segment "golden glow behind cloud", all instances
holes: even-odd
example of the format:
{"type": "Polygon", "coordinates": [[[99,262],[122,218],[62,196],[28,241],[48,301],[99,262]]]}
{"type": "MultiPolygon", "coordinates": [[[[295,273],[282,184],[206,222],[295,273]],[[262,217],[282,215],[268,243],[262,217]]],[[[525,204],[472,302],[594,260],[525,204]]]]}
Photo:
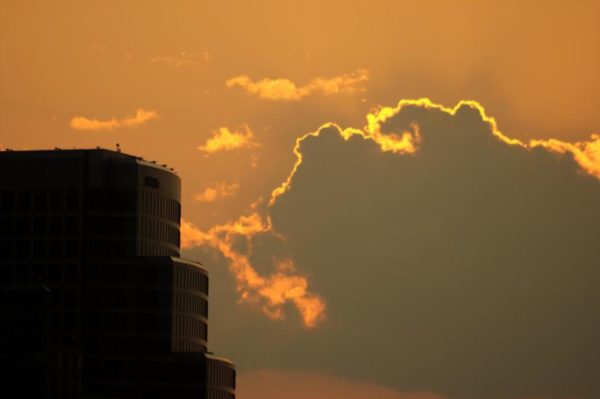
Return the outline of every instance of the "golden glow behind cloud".
{"type": "Polygon", "coordinates": [[[159,117],[158,113],[154,110],[137,109],[135,115],[130,116],[120,119],[113,118],[106,120],[92,119],[80,116],[74,117],[70,120],[70,125],[73,129],[80,130],[90,130],[94,131],[103,130],[112,130],[124,127],[134,127],[142,125],[151,120],[156,119],[159,117]]]}
{"type": "Polygon", "coordinates": [[[220,198],[233,196],[239,188],[239,183],[235,182],[230,183],[222,181],[209,186],[202,192],[194,196],[194,200],[201,202],[213,202],[220,198]]]}
{"type": "Polygon", "coordinates": [[[572,156],[583,170],[593,176],[600,179],[600,134],[592,134],[588,141],[568,142],[556,139],[536,139],[525,141],[511,138],[500,131],[495,118],[488,115],[485,109],[479,102],[470,100],[462,100],[453,108],[449,108],[433,102],[430,99],[425,98],[416,100],[401,100],[396,107],[382,107],[377,111],[367,115],[368,126],[364,129],[368,131],[379,131],[383,123],[390,118],[399,113],[404,106],[416,106],[440,110],[451,115],[455,115],[458,110],[463,106],[467,106],[478,111],[483,121],[489,124],[494,135],[499,139],[509,145],[515,145],[528,149],[532,149],[538,147],[542,147],[550,151],[562,154],[568,154],[572,156]]]}
{"type": "Polygon", "coordinates": [[[353,137],[360,137],[366,140],[371,140],[378,144],[382,152],[390,152],[402,154],[409,153],[414,153],[417,149],[420,138],[419,129],[416,123],[412,125],[413,132],[404,131],[400,134],[394,133],[382,134],[378,126],[373,126],[363,130],[352,128],[343,129],[332,123],[328,123],[321,126],[317,131],[308,133],[296,139],[295,145],[293,151],[296,157],[296,161],[291,172],[286,179],[280,186],[273,190],[270,198],[269,205],[273,205],[276,201],[276,199],[290,189],[294,175],[302,163],[303,159],[303,155],[301,151],[301,146],[303,141],[310,137],[318,137],[323,130],[331,127],[335,128],[346,141],[353,137]]]}
{"type": "Polygon", "coordinates": [[[252,213],[232,222],[215,226],[206,231],[202,231],[188,221],[182,220],[181,226],[182,248],[187,248],[195,246],[209,246],[219,251],[229,261],[229,268],[235,277],[237,290],[240,295],[240,300],[257,304],[268,317],[274,319],[284,319],[284,313],[283,308],[286,303],[292,303],[300,314],[306,327],[312,328],[324,319],[326,306],[324,300],[319,296],[309,291],[307,278],[299,275],[292,260],[274,260],[275,272],[269,276],[260,276],[250,261],[250,254],[237,250],[234,245],[235,239],[243,239],[249,242],[255,235],[270,232],[271,228],[270,222],[263,220],[258,213],[252,213]]]}
{"type": "MultiPolygon", "coordinates": [[[[272,232],[270,220],[267,215],[264,220],[256,211],[247,216],[243,216],[234,222],[212,227],[206,232],[199,229],[190,222],[182,221],[182,248],[207,245],[219,250],[229,262],[230,269],[236,278],[238,291],[242,300],[259,303],[264,313],[272,319],[284,319],[283,305],[288,302],[293,303],[302,316],[306,327],[315,327],[325,316],[325,301],[319,296],[309,292],[307,278],[297,275],[293,261],[289,259],[274,261],[275,273],[266,277],[260,276],[252,265],[250,259],[251,254],[236,250],[233,245],[234,238],[240,237],[250,241],[256,234],[272,232]]],[[[293,150],[296,157],[296,161],[286,179],[272,191],[268,206],[273,206],[279,197],[291,189],[294,177],[303,161],[302,142],[311,137],[319,137],[324,130],[334,128],[346,142],[354,137],[372,141],[378,145],[381,151],[399,154],[412,154],[419,150],[420,135],[419,126],[415,123],[411,124],[411,131],[382,133],[382,127],[386,121],[399,113],[403,107],[410,106],[440,110],[453,116],[463,106],[467,106],[478,111],[483,121],[489,124],[493,135],[506,144],[519,146],[528,149],[542,147],[554,152],[571,154],[582,169],[600,179],[600,135],[592,135],[591,141],[569,143],[558,140],[532,140],[528,143],[508,137],[498,130],[495,119],[487,115],[485,109],[477,101],[461,101],[452,109],[423,98],[416,100],[401,100],[396,107],[382,107],[367,115],[367,124],[363,129],[349,128],[343,129],[333,123],[326,123],[317,130],[297,138],[293,150]]],[[[253,137],[249,129],[245,135],[222,128],[203,147],[204,151],[211,152],[248,146],[253,137]]],[[[217,199],[220,191],[225,194],[228,189],[224,186],[202,194],[197,199],[202,198],[206,201],[217,199]]]]}
{"type": "Polygon", "coordinates": [[[281,185],[272,191],[269,205],[273,205],[280,196],[290,189],[293,178],[303,160],[301,149],[302,142],[310,137],[318,137],[323,129],[334,127],[345,140],[355,136],[374,141],[383,152],[392,152],[402,154],[413,153],[417,150],[420,137],[418,124],[412,124],[413,132],[393,133],[381,133],[381,127],[385,122],[400,112],[404,106],[415,106],[430,109],[437,109],[454,116],[461,106],[468,106],[478,111],[483,121],[489,124],[495,136],[508,145],[515,145],[530,149],[537,147],[542,147],[554,152],[571,154],[584,171],[600,179],[600,134],[592,134],[590,140],[570,143],[555,139],[541,140],[531,140],[527,143],[507,136],[498,129],[496,120],[492,117],[488,116],[483,106],[476,101],[468,100],[461,100],[453,109],[433,102],[429,98],[416,99],[418,100],[406,99],[401,100],[396,107],[382,107],[367,115],[367,124],[363,130],[352,128],[343,129],[332,123],[327,123],[321,126],[317,131],[305,134],[297,139],[293,151],[296,157],[296,161],[289,175],[281,185]]]}
{"type": "Polygon", "coordinates": [[[592,134],[590,140],[570,143],[555,139],[543,140],[531,140],[529,145],[532,147],[540,146],[552,151],[563,154],[568,153],[572,154],[574,158],[578,163],[587,173],[591,174],[600,179],[600,134],[592,134]]]}
{"type": "Polygon", "coordinates": [[[255,140],[255,136],[248,126],[244,127],[245,132],[237,131],[233,131],[226,127],[220,127],[217,131],[213,132],[213,136],[207,140],[204,144],[197,148],[206,155],[207,155],[222,151],[229,151],[237,149],[258,147],[258,144],[255,140]]]}
{"type": "Polygon", "coordinates": [[[226,86],[230,88],[238,86],[250,94],[256,96],[261,99],[276,101],[298,101],[309,95],[316,93],[320,93],[324,95],[330,95],[342,93],[352,93],[364,90],[361,84],[369,79],[369,72],[365,69],[360,69],[354,72],[331,78],[318,77],[310,81],[307,85],[299,86],[294,82],[288,79],[282,78],[271,79],[267,78],[254,82],[248,75],[242,75],[234,77],[226,81],[226,86]]]}

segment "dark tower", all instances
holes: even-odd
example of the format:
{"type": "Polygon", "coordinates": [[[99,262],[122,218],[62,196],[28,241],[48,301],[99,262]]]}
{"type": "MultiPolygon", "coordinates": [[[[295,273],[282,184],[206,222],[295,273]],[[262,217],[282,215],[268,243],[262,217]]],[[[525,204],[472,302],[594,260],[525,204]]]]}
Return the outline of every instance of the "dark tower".
{"type": "Polygon", "coordinates": [[[127,154],[99,149],[95,150],[11,151],[0,152],[0,351],[0,376],[23,397],[66,398],[235,398],[235,369],[231,361],[207,354],[208,274],[200,263],[179,258],[180,179],[172,170],[127,154]]]}

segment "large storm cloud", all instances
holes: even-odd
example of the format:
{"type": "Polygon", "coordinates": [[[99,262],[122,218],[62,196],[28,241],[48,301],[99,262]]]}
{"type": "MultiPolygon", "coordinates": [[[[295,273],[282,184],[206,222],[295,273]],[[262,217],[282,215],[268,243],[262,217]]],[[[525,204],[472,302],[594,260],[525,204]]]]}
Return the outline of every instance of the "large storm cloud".
{"type": "MultiPolygon", "coordinates": [[[[311,288],[327,300],[327,321],[305,334],[241,317],[236,328],[249,339],[257,339],[251,355],[231,333],[223,345],[240,349],[235,358],[259,367],[320,370],[346,377],[368,380],[403,391],[432,391],[451,398],[598,397],[600,393],[600,247],[600,182],[567,152],[562,154],[539,146],[520,145],[498,135],[478,107],[466,103],[453,111],[410,103],[392,111],[376,126],[380,134],[398,138],[404,132],[415,132],[416,151],[401,154],[383,151],[379,142],[359,134],[348,135],[332,124],[298,142],[302,159],[284,191],[279,194],[268,211],[275,231],[285,238],[285,245],[298,267],[310,276],[311,288]]],[[[266,258],[271,247],[256,243],[252,259],[266,258]]]]}

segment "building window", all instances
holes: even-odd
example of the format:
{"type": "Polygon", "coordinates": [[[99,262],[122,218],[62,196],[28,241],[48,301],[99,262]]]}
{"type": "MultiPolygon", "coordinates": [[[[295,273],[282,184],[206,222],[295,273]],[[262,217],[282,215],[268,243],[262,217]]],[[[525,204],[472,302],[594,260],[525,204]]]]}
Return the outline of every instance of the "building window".
{"type": "Polygon", "coordinates": [[[39,212],[44,212],[46,209],[46,195],[45,191],[41,190],[35,190],[34,193],[33,201],[34,205],[34,211],[39,212]]]}
{"type": "Polygon", "coordinates": [[[32,271],[32,275],[34,279],[35,280],[39,280],[43,279],[44,275],[43,264],[39,263],[34,263],[31,267],[32,271]]]}
{"type": "Polygon", "coordinates": [[[6,212],[12,212],[14,208],[14,195],[13,191],[6,190],[1,193],[0,197],[1,205],[2,205],[1,209],[6,212]]]}
{"type": "Polygon", "coordinates": [[[14,274],[13,271],[13,265],[1,264],[0,265],[0,284],[9,284],[13,283],[14,274]]]}
{"type": "Polygon", "coordinates": [[[23,260],[25,259],[29,259],[30,253],[30,241],[20,240],[21,241],[17,241],[16,250],[16,255],[17,259],[23,260]]]}
{"type": "Polygon", "coordinates": [[[103,198],[103,194],[105,193],[101,190],[97,190],[93,189],[95,190],[89,190],[88,195],[88,206],[90,211],[98,211],[102,210],[103,198]]]}
{"type": "Polygon", "coordinates": [[[16,231],[18,235],[25,235],[25,236],[29,235],[30,231],[30,219],[26,217],[20,217],[17,220],[15,228],[16,226],[16,231]]]}
{"type": "Polygon", "coordinates": [[[61,265],[57,264],[49,264],[48,267],[47,276],[48,274],[48,280],[50,284],[59,284],[61,281],[61,265]]]}
{"type": "Polygon", "coordinates": [[[14,232],[14,219],[12,218],[3,218],[1,219],[0,220],[0,234],[2,237],[9,238],[13,236],[14,232]]]}
{"type": "Polygon", "coordinates": [[[66,219],[66,231],[67,235],[75,235],[77,234],[79,229],[77,217],[69,217],[67,218],[66,219]]]}
{"type": "Polygon", "coordinates": [[[26,265],[17,265],[16,270],[15,277],[16,283],[22,283],[26,282],[29,278],[29,271],[26,265]]]}
{"type": "Polygon", "coordinates": [[[50,211],[58,212],[62,211],[62,191],[60,190],[51,190],[49,193],[49,205],[50,211]]]}
{"type": "Polygon", "coordinates": [[[34,235],[36,236],[40,236],[45,235],[46,225],[46,219],[42,217],[39,217],[34,219],[34,235]]]}
{"type": "Polygon", "coordinates": [[[18,205],[19,211],[24,212],[29,212],[31,207],[30,200],[30,192],[28,191],[20,191],[18,195],[18,205]]]}
{"type": "Polygon", "coordinates": [[[13,255],[13,243],[10,241],[1,241],[0,244],[0,259],[12,259],[13,255]]]}
{"type": "Polygon", "coordinates": [[[160,183],[158,179],[154,177],[149,176],[145,176],[145,180],[144,180],[146,188],[147,187],[157,189],[160,187],[160,183]]]}
{"type": "Polygon", "coordinates": [[[33,243],[33,258],[36,259],[41,259],[45,258],[46,252],[46,242],[42,240],[35,240],[33,243]]]}
{"type": "Polygon", "coordinates": [[[66,264],[65,267],[65,283],[73,284],[77,283],[78,279],[78,269],[76,264],[66,264]]]}
{"type": "Polygon", "coordinates": [[[57,240],[53,240],[50,242],[49,249],[48,247],[50,257],[54,259],[57,259],[62,257],[62,248],[61,241],[57,240]]]}
{"type": "Polygon", "coordinates": [[[67,308],[73,308],[76,306],[77,302],[77,292],[74,290],[70,289],[68,290],[64,290],[63,295],[63,306],[67,308]]]}
{"type": "Polygon", "coordinates": [[[79,207],[79,203],[78,192],[75,190],[67,190],[65,194],[66,210],[70,212],[77,211],[79,207]]]}
{"type": "Polygon", "coordinates": [[[58,235],[62,233],[62,219],[59,217],[53,217],[48,219],[48,232],[52,235],[58,235]]]}
{"type": "Polygon", "coordinates": [[[75,240],[67,240],[66,243],[65,254],[67,258],[76,258],[78,255],[78,242],[75,240]]]}
{"type": "Polygon", "coordinates": [[[63,325],[64,329],[68,331],[72,331],[76,329],[77,319],[77,314],[74,312],[64,312],[63,317],[63,325]]]}

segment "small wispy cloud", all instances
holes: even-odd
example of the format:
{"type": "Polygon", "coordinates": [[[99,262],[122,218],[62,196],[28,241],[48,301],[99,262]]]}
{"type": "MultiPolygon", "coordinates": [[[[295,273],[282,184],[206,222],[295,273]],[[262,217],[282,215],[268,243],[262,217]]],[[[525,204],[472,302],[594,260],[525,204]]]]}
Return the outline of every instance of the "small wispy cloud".
{"type": "Polygon", "coordinates": [[[254,134],[248,126],[244,126],[244,131],[231,130],[226,127],[221,127],[216,131],[213,132],[213,136],[207,140],[204,144],[198,147],[198,150],[207,155],[222,151],[229,151],[237,149],[257,147],[259,145],[255,140],[254,134]]]}
{"type": "Polygon", "coordinates": [[[324,95],[331,95],[343,93],[351,93],[364,91],[363,83],[369,79],[369,74],[367,69],[359,69],[355,72],[330,78],[326,78],[320,77],[313,79],[307,84],[303,86],[299,86],[291,80],[284,78],[278,78],[274,79],[266,78],[255,82],[248,75],[242,75],[234,77],[226,81],[227,88],[240,87],[250,94],[256,96],[261,99],[275,101],[299,101],[305,97],[316,93],[320,93],[324,95]]]}
{"type": "Polygon", "coordinates": [[[269,275],[262,275],[256,269],[250,256],[240,251],[235,244],[240,239],[249,241],[256,235],[272,233],[270,219],[263,219],[257,212],[242,216],[234,221],[212,227],[206,231],[200,229],[192,223],[185,220],[181,220],[181,248],[190,248],[198,246],[207,246],[217,249],[229,262],[229,268],[235,277],[237,290],[240,296],[240,300],[258,305],[266,316],[275,320],[280,320],[285,318],[284,308],[289,304],[293,304],[300,314],[304,324],[308,328],[313,328],[326,319],[326,303],[319,295],[312,293],[309,289],[308,279],[297,271],[294,262],[290,259],[273,259],[274,271],[269,275]]]}
{"type": "Polygon", "coordinates": [[[213,202],[220,198],[229,197],[233,196],[238,190],[240,186],[238,182],[230,182],[221,181],[210,185],[204,189],[201,193],[199,193],[194,196],[194,200],[200,202],[213,202]]]}
{"type": "Polygon", "coordinates": [[[114,117],[110,119],[104,120],[93,118],[94,119],[81,116],[73,117],[70,122],[71,128],[78,130],[89,130],[93,131],[104,130],[112,130],[124,127],[134,127],[142,125],[151,120],[156,119],[159,117],[158,113],[154,110],[137,109],[135,115],[131,115],[120,119],[114,117]]]}
{"type": "Polygon", "coordinates": [[[174,56],[157,55],[152,58],[151,61],[156,64],[162,64],[177,68],[192,67],[202,66],[205,65],[211,61],[212,57],[208,52],[204,51],[200,52],[196,51],[183,51],[178,54],[174,56]]]}

